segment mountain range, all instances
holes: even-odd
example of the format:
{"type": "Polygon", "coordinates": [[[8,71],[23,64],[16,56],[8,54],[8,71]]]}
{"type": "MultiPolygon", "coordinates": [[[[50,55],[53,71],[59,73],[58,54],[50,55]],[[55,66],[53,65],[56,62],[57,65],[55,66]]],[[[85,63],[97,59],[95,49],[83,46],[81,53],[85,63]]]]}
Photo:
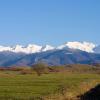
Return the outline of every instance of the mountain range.
{"type": "Polygon", "coordinates": [[[43,52],[51,50],[69,48],[73,49],[77,49],[88,52],[93,53],[93,52],[96,53],[100,53],[99,50],[100,52],[100,46],[98,45],[92,44],[94,43],[84,42],[68,42],[64,44],[59,46],[55,47],[48,45],[42,46],[34,44],[30,44],[27,46],[17,45],[12,47],[8,46],[0,46],[0,52],[6,51],[18,53],[25,53],[29,54],[32,53],[43,52]]]}
{"type": "Polygon", "coordinates": [[[29,44],[29,45],[25,47],[26,46],[17,45],[14,47],[10,47],[0,46],[0,66],[30,66],[36,63],[37,63],[41,62],[46,63],[50,65],[56,65],[73,64],[79,63],[82,64],[87,64],[100,63],[100,46],[92,43],[86,42],[68,42],[64,44],[57,47],[55,47],[48,45],[44,46],[40,46],[35,44],[29,44]]]}

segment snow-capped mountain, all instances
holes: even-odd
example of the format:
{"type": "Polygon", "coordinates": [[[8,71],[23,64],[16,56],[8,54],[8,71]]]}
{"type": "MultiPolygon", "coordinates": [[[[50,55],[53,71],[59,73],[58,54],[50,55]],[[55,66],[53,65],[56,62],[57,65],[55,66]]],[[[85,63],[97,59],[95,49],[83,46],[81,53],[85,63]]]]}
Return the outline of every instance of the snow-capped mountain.
{"type": "Polygon", "coordinates": [[[10,51],[18,53],[20,52],[25,53],[36,53],[41,51],[42,47],[42,46],[37,45],[33,44],[29,44],[28,46],[24,47],[20,45],[15,45],[17,46],[10,51]]]}
{"type": "Polygon", "coordinates": [[[57,47],[49,46],[51,45],[41,46],[33,44],[29,44],[29,45],[25,47],[26,46],[17,45],[14,47],[10,47],[0,46],[0,66],[30,66],[36,63],[41,62],[48,63],[46,64],[52,65],[56,65],[73,64],[79,63],[82,64],[89,64],[100,63],[100,46],[98,46],[92,43],[86,42],[68,42],[64,44],[57,47]]]}
{"type": "Polygon", "coordinates": [[[45,51],[44,52],[46,51],[53,50],[55,49],[55,47],[48,45],[44,46],[43,46],[41,50],[41,51],[45,51]]]}
{"type": "Polygon", "coordinates": [[[58,49],[62,49],[66,48],[77,49],[88,52],[93,53],[95,51],[93,50],[96,46],[96,45],[92,43],[86,42],[69,42],[65,43],[65,44],[58,47],[58,49]]]}
{"type": "Polygon", "coordinates": [[[21,45],[17,45],[14,47],[8,47],[0,46],[0,52],[7,51],[18,53],[25,53],[29,54],[30,53],[34,53],[41,52],[42,46],[37,45],[33,44],[29,44],[29,45],[25,47],[21,45]]]}
{"type": "Polygon", "coordinates": [[[89,53],[100,53],[100,46],[98,46],[92,43],[86,42],[68,42],[64,44],[57,47],[49,46],[51,45],[42,46],[34,44],[30,44],[27,46],[26,47],[21,45],[17,45],[13,47],[7,46],[8,47],[4,46],[0,46],[0,52],[7,51],[18,53],[24,53],[28,54],[35,53],[44,52],[52,50],[59,50],[60,49],[61,50],[71,48],[69,49],[73,49],[78,50],[76,49],[80,50],[85,51],[89,53]]]}

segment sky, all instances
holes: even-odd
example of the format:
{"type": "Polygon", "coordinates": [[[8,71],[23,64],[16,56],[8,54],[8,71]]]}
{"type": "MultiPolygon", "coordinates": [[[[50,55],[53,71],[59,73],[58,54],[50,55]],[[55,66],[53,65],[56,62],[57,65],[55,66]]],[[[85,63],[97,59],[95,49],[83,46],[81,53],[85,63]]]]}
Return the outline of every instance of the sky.
{"type": "Polygon", "coordinates": [[[52,45],[57,46],[60,44],[70,41],[83,41],[92,42],[96,44],[100,44],[100,0],[0,0],[0,45],[4,45],[4,46],[20,44],[24,45],[31,44],[36,44],[43,45],[48,44],[52,45]]]}

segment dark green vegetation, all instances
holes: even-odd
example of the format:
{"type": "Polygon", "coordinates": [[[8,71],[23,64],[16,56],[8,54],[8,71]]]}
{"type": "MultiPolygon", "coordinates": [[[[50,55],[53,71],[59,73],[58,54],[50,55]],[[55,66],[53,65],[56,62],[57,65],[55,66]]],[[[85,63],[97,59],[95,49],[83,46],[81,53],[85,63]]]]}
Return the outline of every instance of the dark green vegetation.
{"type": "MultiPolygon", "coordinates": [[[[84,93],[93,87],[100,83],[100,69],[99,65],[92,66],[90,65],[66,65],[64,66],[58,66],[46,67],[46,73],[43,71],[38,77],[36,70],[35,71],[33,67],[32,69],[28,67],[26,68],[17,67],[7,68],[1,68],[0,75],[0,100],[73,100],[78,100],[77,96],[78,96],[84,93]]],[[[43,66],[42,67],[43,69],[43,66]]]]}

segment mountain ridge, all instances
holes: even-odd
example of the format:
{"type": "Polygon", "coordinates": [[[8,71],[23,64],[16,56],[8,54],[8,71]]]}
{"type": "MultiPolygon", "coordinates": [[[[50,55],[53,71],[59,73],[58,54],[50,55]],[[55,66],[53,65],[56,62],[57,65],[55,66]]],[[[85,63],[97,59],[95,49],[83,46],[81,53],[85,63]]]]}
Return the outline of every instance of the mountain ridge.
{"type": "Polygon", "coordinates": [[[100,46],[97,46],[92,43],[82,42],[83,43],[79,42],[70,42],[66,43],[57,47],[53,47],[49,45],[43,46],[39,46],[34,44],[34,45],[31,44],[26,47],[25,47],[18,45],[14,48],[15,47],[9,48],[11,47],[4,47],[4,50],[1,46],[0,49],[0,64],[1,68],[3,65],[4,67],[11,66],[30,66],[34,64],[44,62],[42,63],[47,63],[49,65],[56,65],[73,64],[91,64],[100,63],[100,46]]]}
{"type": "Polygon", "coordinates": [[[29,54],[22,53],[6,52],[1,52],[0,55],[0,66],[6,66],[4,67],[9,66],[32,66],[34,64],[43,62],[41,63],[45,63],[52,66],[53,65],[58,65],[73,64],[93,64],[100,63],[100,54],[90,53],[84,51],[73,49],[64,49],[62,50],[54,50],[53,52],[53,50],[42,52],[35,53],[29,54]]]}
{"type": "Polygon", "coordinates": [[[7,51],[18,53],[24,53],[28,54],[42,52],[53,50],[57,50],[55,49],[59,50],[60,48],[60,50],[68,48],[72,49],[76,49],[84,51],[91,53],[100,53],[99,50],[100,52],[100,46],[98,45],[92,44],[94,43],[86,42],[79,42],[75,41],[73,42],[68,42],[59,46],[55,47],[54,47],[50,45],[41,46],[39,45],[34,44],[30,44],[26,46],[18,45],[12,47],[8,46],[0,46],[0,52],[7,51]]]}

